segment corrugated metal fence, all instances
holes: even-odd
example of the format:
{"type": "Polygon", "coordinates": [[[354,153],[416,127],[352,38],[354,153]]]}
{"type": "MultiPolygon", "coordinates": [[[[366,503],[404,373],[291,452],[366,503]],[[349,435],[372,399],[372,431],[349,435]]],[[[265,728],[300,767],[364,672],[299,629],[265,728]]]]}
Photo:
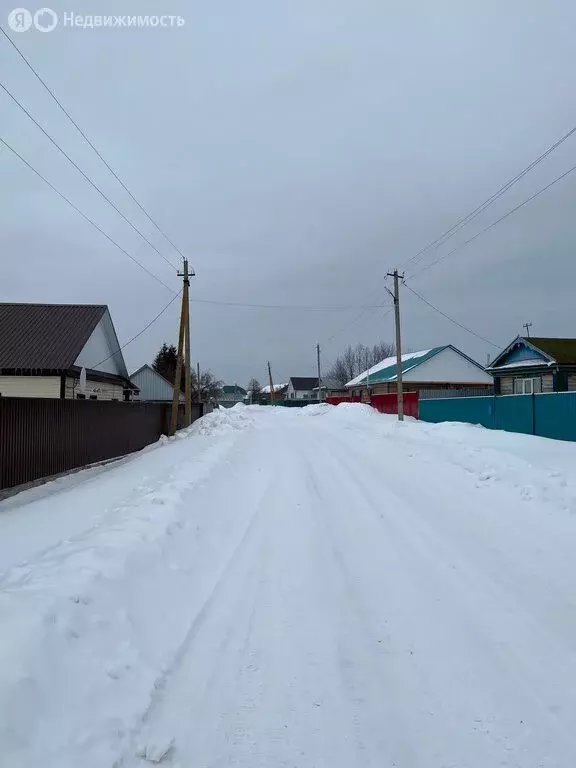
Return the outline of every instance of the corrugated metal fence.
{"type": "MultiPolygon", "coordinates": [[[[155,441],[169,430],[170,404],[144,402],[134,403],[53,399],[0,398],[0,489],[5,489],[136,451],[155,441]]],[[[192,419],[196,421],[202,414],[203,405],[193,404],[192,419]]],[[[183,405],[179,415],[180,427],[183,421],[183,405]]]]}
{"type": "Polygon", "coordinates": [[[576,441],[576,392],[562,392],[527,395],[519,395],[421,400],[419,407],[420,419],[427,422],[459,421],[482,425],[489,428],[571,441],[576,441]]]}
{"type": "MultiPolygon", "coordinates": [[[[333,405],[348,402],[364,402],[370,405],[381,413],[392,414],[397,414],[397,395],[395,394],[373,394],[368,397],[366,394],[364,398],[360,396],[341,396],[327,397],[326,402],[333,405]]],[[[403,399],[404,403],[404,414],[418,419],[418,392],[406,392],[403,399]]]]}

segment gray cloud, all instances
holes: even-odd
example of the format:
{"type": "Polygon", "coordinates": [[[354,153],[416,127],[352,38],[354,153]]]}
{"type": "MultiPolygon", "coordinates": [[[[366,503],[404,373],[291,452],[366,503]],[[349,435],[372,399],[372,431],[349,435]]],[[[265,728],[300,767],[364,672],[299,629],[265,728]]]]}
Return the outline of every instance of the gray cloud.
{"type": "MultiPolygon", "coordinates": [[[[54,10],[88,14],[181,14],[187,25],[179,29],[62,29],[44,35],[33,31],[13,37],[122,178],[195,265],[192,298],[261,303],[357,306],[387,300],[382,280],[386,270],[410,257],[513,176],[574,123],[573,35],[576,8],[570,0],[489,2],[473,7],[462,2],[416,0],[402,5],[380,0],[271,3],[267,0],[209,3],[141,0],[72,4],[57,0],[54,10]]],[[[531,319],[535,334],[576,335],[571,309],[575,276],[573,206],[576,178],[569,177],[521,212],[414,281],[414,287],[445,312],[503,346],[531,319]]],[[[167,303],[171,295],[118,252],[5,150],[0,151],[0,247],[2,255],[2,300],[108,303],[121,341],[133,336],[167,303]]],[[[254,309],[193,304],[193,356],[226,380],[245,383],[250,375],[265,378],[265,360],[271,358],[277,378],[314,373],[316,340],[321,341],[330,360],[344,343],[393,338],[392,315],[369,311],[328,312],[254,309]]],[[[177,278],[78,175],[4,95],[0,94],[1,134],[126,248],[162,279],[177,288],[177,278]]],[[[172,258],[170,250],[80,139],[7,43],[0,40],[0,77],[113,200],[172,258]]],[[[403,309],[405,344],[415,349],[450,341],[482,361],[490,348],[449,323],[405,291],[403,309]]],[[[450,243],[461,242],[576,162],[575,138],[450,243]]],[[[176,306],[125,352],[131,370],[152,357],[162,340],[177,337],[176,306]]],[[[3,21],[13,5],[1,0],[3,21]]],[[[426,256],[430,262],[450,247],[426,256]]]]}

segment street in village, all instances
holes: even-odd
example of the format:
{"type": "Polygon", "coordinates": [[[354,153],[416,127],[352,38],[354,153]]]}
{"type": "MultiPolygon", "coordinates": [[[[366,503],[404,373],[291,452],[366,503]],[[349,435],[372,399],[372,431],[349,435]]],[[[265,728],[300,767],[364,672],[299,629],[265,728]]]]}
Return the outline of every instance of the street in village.
{"type": "Polygon", "coordinates": [[[409,768],[446,767],[571,768],[575,751],[576,685],[576,570],[576,445],[461,424],[399,423],[360,404],[290,409],[239,406],[217,410],[182,432],[114,465],[82,472],[8,499],[0,504],[1,636],[0,724],[1,764],[26,768],[134,768],[154,764],[187,767],[409,768]]]}

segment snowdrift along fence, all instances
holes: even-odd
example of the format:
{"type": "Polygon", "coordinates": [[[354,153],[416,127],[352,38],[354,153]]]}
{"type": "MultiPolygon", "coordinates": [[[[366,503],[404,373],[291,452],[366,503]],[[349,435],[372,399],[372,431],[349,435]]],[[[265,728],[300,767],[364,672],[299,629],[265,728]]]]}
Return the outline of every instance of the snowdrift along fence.
{"type": "MultiPolygon", "coordinates": [[[[369,400],[364,400],[359,396],[337,396],[325,398],[327,403],[334,405],[344,402],[365,402],[380,412],[390,414],[397,414],[397,394],[372,394],[369,400]]],[[[418,419],[418,392],[406,392],[404,395],[404,414],[418,419]]]]}
{"type": "MultiPolygon", "coordinates": [[[[56,399],[0,398],[0,490],[12,487],[140,450],[168,432],[171,405],[167,404],[142,402],[135,403],[56,399]]],[[[203,404],[192,404],[192,421],[202,416],[203,404]]],[[[183,406],[180,407],[179,426],[183,425],[183,406]]]]}
{"type": "Polygon", "coordinates": [[[479,424],[489,428],[570,441],[576,441],[576,392],[529,394],[486,397],[452,398],[429,400],[421,400],[419,405],[420,419],[429,422],[458,421],[479,424]]]}

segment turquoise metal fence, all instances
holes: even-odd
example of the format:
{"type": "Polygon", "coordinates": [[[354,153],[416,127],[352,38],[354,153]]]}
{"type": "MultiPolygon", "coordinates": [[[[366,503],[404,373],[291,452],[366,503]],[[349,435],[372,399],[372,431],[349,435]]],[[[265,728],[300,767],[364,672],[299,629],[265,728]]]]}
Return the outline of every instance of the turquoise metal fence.
{"type": "Polygon", "coordinates": [[[436,423],[447,421],[459,421],[482,425],[489,428],[493,428],[494,422],[494,397],[487,397],[472,397],[419,400],[419,418],[424,421],[436,423]]]}
{"type": "Polygon", "coordinates": [[[525,395],[508,395],[502,396],[494,397],[494,419],[493,428],[508,431],[527,434],[534,434],[534,411],[533,396],[525,395]]]}
{"type": "Polygon", "coordinates": [[[534,410],[535,434],[546,437],[564,440],[576,441],[576,392],[567,392],[563,393],[534,395],[534,410]]]}
{"type": "Polygon", "coordinates": [[[482,425],[489,428],[571,441],[576,441],[576,392],[563,392],[546,394],[459,398],[451,398],[428,400],[421,400],[419,404],[419,416],[421,420],[435,423],[445,421],[459,421],[482,425]]]}

